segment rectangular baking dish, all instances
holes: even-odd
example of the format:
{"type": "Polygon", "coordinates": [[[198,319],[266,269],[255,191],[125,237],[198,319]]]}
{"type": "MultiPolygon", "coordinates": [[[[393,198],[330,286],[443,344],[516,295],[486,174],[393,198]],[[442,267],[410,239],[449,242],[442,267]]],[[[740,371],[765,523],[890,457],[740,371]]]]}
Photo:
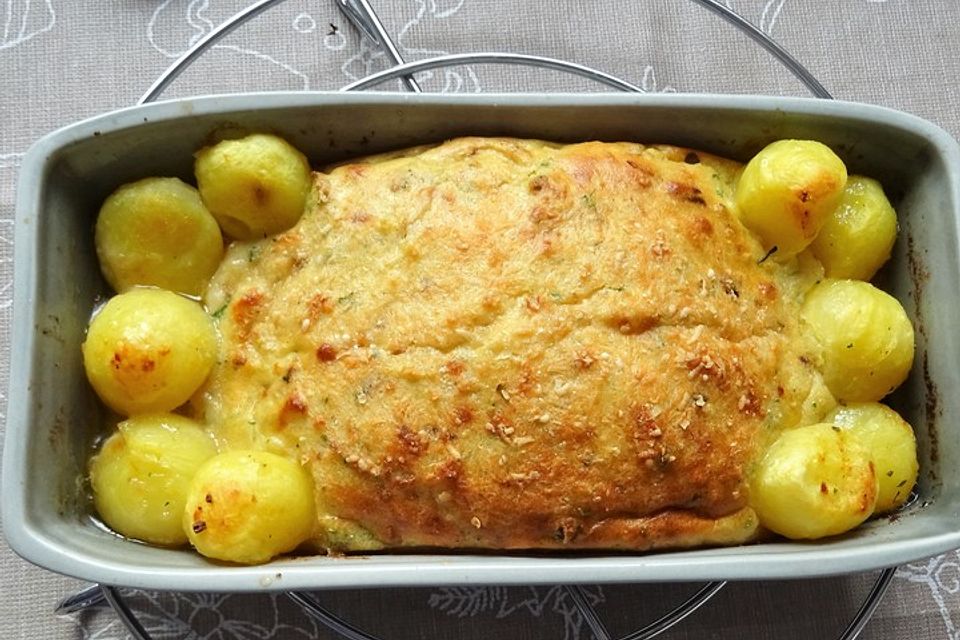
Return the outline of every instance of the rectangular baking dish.
{"type": "Polygon", "coordinates": [[[69,126],[38,140],[23,160],[16,208],[14,322],[3,473],[3,522],[10,545],[24,558],[55,571],[103,583],[155,589],[240,591],[494,583],[629,582],[794,578],[859,571],[898,564],[960,547],[960,405],[957,364],[960,360],[958,226],[960,219],[960,148],[946,132],[916,117],[869,105],[791,98],[700,95],[494,95],[460,96],[387,94],[283,93],[192,98],[122,110],[69,126]],[[231,129],[273,131],[287,138],[319,165],[361,155],[463,135],[503,135],[564,141],[625,140],[686,145],[744,161],[775,138],[814,138],[836,149],[853,173],[869,174],[883,183],[899,211],[901,228],[893,259],[882,274],[883,286],[903,301],[917,328],[917,356],[911,377],[892,402],[917,429],[921,468],[918,500],[897,516],[875,520],[848,535],[815,543],[773,542],[740,547],[630,555],[622,554],[389,554],[344,558],[314,557],[285,559],[254,567],[218,566],[190,551],[155,548],[122,539],[93,524],[81,482],[101,412],[84,377],[79,348],[92,307],[108,293],[99,274],[92,238],[93,219],[104,197],[119,184],[149,175],[174,175],[191,180],[193,152],[218,132],[231,129]]]}

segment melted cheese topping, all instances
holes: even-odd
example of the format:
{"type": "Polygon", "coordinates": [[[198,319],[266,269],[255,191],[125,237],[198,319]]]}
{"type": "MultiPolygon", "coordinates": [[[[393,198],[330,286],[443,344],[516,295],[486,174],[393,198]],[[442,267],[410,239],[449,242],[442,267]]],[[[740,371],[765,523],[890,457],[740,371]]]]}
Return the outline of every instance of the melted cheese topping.
{"type": "Polygon", "coordinates": [[[814,421],[831,407],[816,367],[818,355],[798,332],[799,297],[815,271],[802,261],[785,266],[770,261],[733,212],[732,191],[739,164],[685,149],[597,142],[562,146],[535,141],[465,138],[436,146],[362,160],[316,175],[311,204],[295,228],[257,243],[234,243],[208,291],[206,302],[218,317],[222,339],[220,362],[195,404],[224,449],[265,449],[297,458],[313,472],[319,518],[314,539],[319,548],[339,552],[401,547],[570,548],[640,549],[747,542],[759,527],[746,488],[750,467],[780,430],[814,421]]]}

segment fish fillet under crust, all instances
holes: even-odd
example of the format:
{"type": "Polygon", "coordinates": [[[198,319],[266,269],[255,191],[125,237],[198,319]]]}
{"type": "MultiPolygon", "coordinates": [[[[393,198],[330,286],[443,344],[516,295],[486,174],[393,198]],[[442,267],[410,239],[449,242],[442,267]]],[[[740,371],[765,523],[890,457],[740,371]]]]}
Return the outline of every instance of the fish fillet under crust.
{"type": "Polygon", "coordinates": [[[645,549],[743,543],[756,537],[760,526],[750,503],[747,476],[767,444],[783,429],[816,421],[831,402],[817,371],[818,355],[798,330],[798,311],[804,283],[817,275],[769,260],[733,212],[732,191],[739,164],[679,147],[593,142],[568,145],[513,139],[460,138],[440,145],[364,159],[315,175],[315,187],[303,219],[292,230],[256,243],[233,243],[205,298],[222,331],[221,359],[196,405],[224,449],[251,448],[277,451],[303,461],[314,477],[318,515],[314,547],[336,553],[407,547],[526,549],[645,549]]]}

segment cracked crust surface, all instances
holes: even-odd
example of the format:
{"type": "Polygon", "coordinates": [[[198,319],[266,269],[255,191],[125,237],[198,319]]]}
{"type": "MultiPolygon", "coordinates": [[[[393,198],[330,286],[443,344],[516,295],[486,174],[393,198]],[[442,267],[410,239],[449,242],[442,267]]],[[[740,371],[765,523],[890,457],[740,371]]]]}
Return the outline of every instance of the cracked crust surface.
{"type": "Polygon", "coordinates": [[[316,175],[312,202],[298,226],[271,239],[233,244],[205,299],[222,332],[221,359],[197,404],[223,448],[256,448],[286,453],[308,465],[315,480],[318,514],[315,545],[334,553],[404,547],[638,549],[748,542],[759,528],[748,498],[747,473],[772,436],[803,421],[820,386],[813,351],[799,336],[797,299],[803,278],[793,268],[762,260],[764,251],[732,213],[732,185],[740,165],[689,149],[595,142],[563,146],[526,140],[462,138],[433,147],[361,160],[316,175]]]}

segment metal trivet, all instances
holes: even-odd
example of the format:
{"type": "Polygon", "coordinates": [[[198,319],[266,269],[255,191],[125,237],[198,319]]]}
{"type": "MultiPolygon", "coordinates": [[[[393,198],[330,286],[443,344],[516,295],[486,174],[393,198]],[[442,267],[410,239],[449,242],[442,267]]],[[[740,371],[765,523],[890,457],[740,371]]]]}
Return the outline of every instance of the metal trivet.
{"type": "MultiPolygon", "coordinates": [[[[341,91],[361,90],[398,78],[409,92],[423,92],[413,75],[418,72],[467,64],[513,64],[565,72],[586,78],[620,91],[645,93],[641,87],[598,70],[567,61],[533,55],[493,52],[444,55],[407,63],[403,58],[367,0],[336,0],[337,6],[359,32],[375,46],[383,51],[393,64],[391,68],[368,76],[342,87],[341,91]]],[[[176,78],[212,45],[236,29],[283,0],[259,0],[230,18],[197,41],[161,75],[136,103],[143,104],[155,101],[176,78]]],[[[772,55],[817,98],[832,99],[831,95],[811,73],[768,35],[718,0],[693,0],[741,31],[772,55]]],[[[105,603],[111,607],[134,640],[153,640],[116,587],[94,584],[62,600],[55,609],[56,614],[70,614],[105,603]]],[[[663,633],[696,611],[726,585],[725,580],[706,583],[692,595],[664,615],[617,640],[647,640],[663,633]]],[[[343,638],[350,640],[380,640],[331,612],[318,601],[315,593],[287,592],[287,596],[309,616],[343,638]]],[[[882,570],[863,602],[837,640],[853,640],[858,637],[880,603],[894,575],[896,567],[882,570]]],[[[614,640],[581,585],[564,585],[563,588],[582,616],[585,624],[597,640],[614,640]]]]}

